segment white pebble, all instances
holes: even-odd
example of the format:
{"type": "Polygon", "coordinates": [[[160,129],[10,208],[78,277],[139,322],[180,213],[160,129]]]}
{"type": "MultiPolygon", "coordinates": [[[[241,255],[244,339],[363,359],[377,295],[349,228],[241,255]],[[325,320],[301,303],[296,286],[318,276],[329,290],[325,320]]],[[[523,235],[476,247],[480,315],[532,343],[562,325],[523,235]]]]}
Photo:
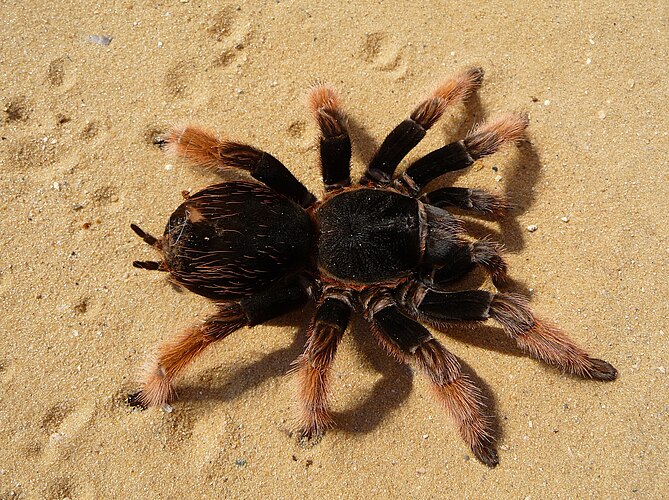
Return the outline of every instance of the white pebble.
{"type": "Polygon", "coordinates": [[[174,166],[171,164],[166,164],[164,167],[164,168],[166,171],[170,171],[173,170],[174,166]]]}
{"type": "Polygon", "coordinates": [[[601,119],[607,118],[606,117],[606,112],[604,110],[600,110],[598,113],[598,117],[601,119]]]}
{"type": "Polygon", "coordinates": [[[537,231],[538,227],[537,225],[532,224],[527,226],[527,230],[530,232],[534,232],[537,231]]]}
{"type": "Polygon", "coordinates": [[[562,221],[566,223],[570,221],[570,217],[569,216],[565,216],[561,218],[562,221]]]}
{"type": "Polygon", "coordinates": [[[585,63],[586,65],[590,65],[592,62],[591,58],[587,58],[585,63]]]}
{"type": "Polygon", "coordinates": [[[52,185],[52,188],[55,190],[59,191],[60,189],[60,184],[58,182],[54,182],[52,185]]]}
{"type": "Polygon", "coordinates": [[[496,183],[497,182],[500,182],[502,180],[502,176],[501,175],[497,175],[495,178],[496,183]]]}
{"type": "Polygon", "coordinates": [[[166,404],[162,406],[161,410],[166,413],[172,413],[173,409],[170,404],[166,404]]]}
{"type": "Polygon", "coordinates": [[[544,102],[544,106],[549,106],[550,104],[550,100],[545,100],[544,102]]]}
{"type": "Polygon", "coordinates": [[[627,83],[628,83],[629,88],[632,89],[635,85],[635,80],[633,79],[629,79],[627,83]]]}

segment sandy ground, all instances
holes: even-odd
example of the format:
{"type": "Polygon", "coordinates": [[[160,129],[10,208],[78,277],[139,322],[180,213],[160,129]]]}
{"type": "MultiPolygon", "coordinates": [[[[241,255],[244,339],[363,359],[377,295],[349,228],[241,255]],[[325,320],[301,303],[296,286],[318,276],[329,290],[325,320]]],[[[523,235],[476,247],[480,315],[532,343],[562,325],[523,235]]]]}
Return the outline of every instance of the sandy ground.
{"type": "Polygon", "coordinates": [[[574,497],[651,498],[666,495],[669,404],[668,315],[669,116],[667,112],[669,8],[627,2],[527,3],[403,2],[387,8],[379,2],[352,1],[345,5],[305,1],[229,2],[111,2],[0,2],[0,326],[0,498],[341,497],[574,497]],[[608,385],[571,378],[522,355],[493,324],[439,338],[481,379],[498,420],[500,465],[492,471],[475,460],[421,378],[386,357],[371,338],[362,319],[354,320],[334,364],[333,407],[338,426],[313,449],[300,448],[292,436],[294,381],[287,372],[304,342],[304,326],[313,306],[266,325],[241,330],[203,356],[180,382],[180,398],[171,411],[131,411],[124,396],[137,388],[137,372],[157,343],[207,316],[212,307],[197,295],[176,293],[161,274],[131,268],[133,259],[152,259],[153,253],[128,228],[132,221],[157,234],[181,199],[180,192],[213,183],[217,178],[168,159],[151,142],[172,124],[194,121],[274,153],[316,194],[322,193],[314,139],[317,132],[303,101],[311,82],[320,78],[337,87],[351,119],[356,178],[382,139],[442,77],[474,63],[486,69],[486,79],[477,99],[452,108],[408,158],[414,159],[445,142],[461,137],[473,123],[507,109],[529,112],[531,142],[481,161],[454,182],[509,194],[519,207],[509,221],[472,225],[478,235],[488,232],[505,242],[513,277],[531,296],[536,311],[560,324],[577,342],[619,368],[619,380],[608,385]],[[90,36],[111,36],[108,46],[90,36]]]}

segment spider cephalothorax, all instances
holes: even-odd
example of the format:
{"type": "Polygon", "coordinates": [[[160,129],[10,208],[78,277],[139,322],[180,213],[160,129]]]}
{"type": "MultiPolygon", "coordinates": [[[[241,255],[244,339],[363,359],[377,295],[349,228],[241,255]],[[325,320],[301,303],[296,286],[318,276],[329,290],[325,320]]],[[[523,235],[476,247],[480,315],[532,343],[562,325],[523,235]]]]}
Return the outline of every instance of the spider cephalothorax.
{"type": "Polygon", "coordinates": [[[135,267],[167,271],[172,282],[215,301],[218,311],[203,323],[160,345],[146,372],[143,388],[132,400],[142,405],[162,405],[174,398],[173,380],[204,348],[241,327],[258,324],[298,308],[311,299],[317,302],[316,314],[308,327],[306,349],[297,361],[300,436],[309,439],[318,438],[331,423],[327,398],[329,370],[353,309],[362,311],[376,340],[395,358],[418,367],[428,378],[437,395],[456,422],[461,435],[478,458],[491,467],[498,463],[491,423],[479,387],[463,373],[456,357],[444,348],[420,322],[440,327],[447,323],[495,320],[527,354],[579,376],[602,380],[615,380],[617,370],[607,362],[591,357],[554,326],[535,317],[523,295],[478,290],[447,291],[444,287],[467,275],[477,264],[485,270],[498,288],[503,285],[508,271],[499,246],[488,240],[471,241],[461,223],[446,207],[500,219],[509,206],[504,198],[475,188],[445,187],[430,191],[425,186],[447,172],[463,169],[506,144],[522,141],[528,121],[523,114],[509,114],[478,126],[463,139],[447,145],[413,162],[400,176],[394,176],[397,165],[452,103],[465,99],[481,85],[483,72],[471,68],[444,82],[386,137],[358,185],[350,185],[351,144],[345,115],[333,90],[320,85],[310,93],[310,105],[320,128],[320,161],[327,196],[319,202],[274,156],[247,145],[220,140],[208,132],[191,126],[172,131],[163,141],[169,152],[198,166],[245,169],[256,181],[231,181],[213,185],[187,197],[170,218],[162,238],[154,238],[132,224],[133,230],[162,254],[161,262],[135,261],[135,267]]]}

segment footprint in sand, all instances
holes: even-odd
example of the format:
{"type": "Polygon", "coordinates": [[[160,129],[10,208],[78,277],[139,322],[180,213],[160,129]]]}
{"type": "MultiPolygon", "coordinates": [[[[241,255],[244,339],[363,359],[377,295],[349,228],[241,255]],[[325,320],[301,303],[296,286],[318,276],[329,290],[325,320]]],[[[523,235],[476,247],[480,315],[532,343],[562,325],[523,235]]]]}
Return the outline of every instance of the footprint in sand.
{"type": "Polygon", "coordinates": [[[406,74],[407,66],[403,53],[403,49],[391,41],[389,36],[384,32],[374,32],[366,35],[357,56],[363,61],[369,64],[377,70],[393,73],[398,78],[406,74]]]}
{"type": "Polygon", "coordinates": [[[50,464],[67,457],[76,446],[77,437],[88,428],[94,416],[95,404],[91,402],[83,402],[77,406],[69,402],[61,402],[48,409],[42,419],[40,426],[46,436],[46,442],[41,451],[43,462],[50,464]]]}
{"type": "Polygon", "coordinates": [[[29,117],[31,109],[31,105],[28,99],[24,96],[15,96],[8,99],[3,103],[2,112],[2,121],[6,123],[14,123],[27,121],[29,117]]]}

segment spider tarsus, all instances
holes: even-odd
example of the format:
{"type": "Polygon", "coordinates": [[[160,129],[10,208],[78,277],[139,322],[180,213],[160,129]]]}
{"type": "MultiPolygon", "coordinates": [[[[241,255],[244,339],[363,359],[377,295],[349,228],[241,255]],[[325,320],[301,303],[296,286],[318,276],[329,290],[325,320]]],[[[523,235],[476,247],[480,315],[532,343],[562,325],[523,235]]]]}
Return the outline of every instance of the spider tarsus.
{"type": "Polygon", "coordinates": [[[299,432],[298,437],[298,444],[303,448],[312,448],[320,443],[320,442],[324,436],[325,432],[324,430],[319,430],[315,428],[302,429],[304,430],[299,432]]]}
{"type": "Polygon", "coordinates": [[[140,410],[144,410],[148,408],[148,407],[145,403],[143,398],[142,391],[138,391],[133,393],[128,394],[126,398],[126,405],[140,410]]]}
{"type": "Polygon", "coordinates": [[[617,369],[609,363],[603,360],[595,358],[590,358],[591,369],[589,370],[589,374],[592,378],[596,380],[607,381],[614,381],[617,377],[617,369]]]}
{"type": "Polygon", "coordinates": [[[513,207],[506,197],[478,189],[470,189],[470,200],[472,209],[491,215],[497,218],[503,218],[513,207]]]}
{"type": "Polygon", "coordinates": [[[489,441],[485,441],[471,445],[471,449],[473,453],[478,460],[486,465],[491,468],[495,468],[499,464],[499,460],[498,455],[493,442],[489,441]]]}
{"type": "Polygon", "coordinates": [[[525,138],[525,131],[529,123],[528,115],[524,113],[511,113],[499,117],[490,121],[484,122],[476,127],[465,137],[464,142],[468,152],[475,160],[493,153],[499,150],[503,145],[517,143],[525,138]]]}

